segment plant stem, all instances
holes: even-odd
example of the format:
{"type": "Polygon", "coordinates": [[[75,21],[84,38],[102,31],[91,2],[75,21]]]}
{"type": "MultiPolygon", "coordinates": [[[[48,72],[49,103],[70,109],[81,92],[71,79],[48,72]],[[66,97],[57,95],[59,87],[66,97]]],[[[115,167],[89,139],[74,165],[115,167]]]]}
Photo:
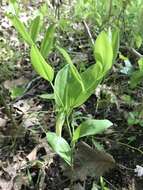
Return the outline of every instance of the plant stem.
{"type": "Polygon", "coordinates": [[[108,19],[109,21],[111,16],[112,10],[112,0],[109,0],[109,6],[108,15],[108,19]]]}
{"type": "Polygon", "coordinates": [[[69,132],[70,137],[72,140],[72,133],[71,128],[69,123],[69,119],[67,115],[66,117],[66,120],[69,132]]]}
{"type": "Polygon", "coordinates": [[[91,40],[92,45],[94,45],[94,40],[91,33],[89,28],[86,22],[87,21],[83,21],[83,24],[88,36],[89,36],[90,42],[91,40]]]}
{"type": "Polygon", "coordinates": [[[0,96],[0,101],[3,106],[4,106],[5,110],[6,113],[9,119],[10,119],[13,126],[13,128],[18,129],[18,127],[15,120],[12,115],[10,107],[8,106],[5,99],[2,91],[3,87],[1,85],[0,96]]]}

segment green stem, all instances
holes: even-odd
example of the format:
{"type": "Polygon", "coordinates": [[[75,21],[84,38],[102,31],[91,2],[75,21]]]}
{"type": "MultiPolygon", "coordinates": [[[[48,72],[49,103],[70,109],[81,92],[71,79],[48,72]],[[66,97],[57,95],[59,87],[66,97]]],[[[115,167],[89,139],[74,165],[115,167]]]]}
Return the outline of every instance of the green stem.
{"type": "Polygon", "coordinates": [[[112,10],[112,0],[109,0],[109,4],[108,17],[109,21],[111,16],[112,10]]]}
{"type": "MultiPolygon", "coordinates": [[[[56,127],[56,134],[61,137],[62,131],[62,127],[64,123],[61,118],[64,116],[60,115],[64,113],[58,113],[61,114],[57,116],[56,127]]],[[[53,89],[55,94],[58,98],[62,106],[62,107],[64,111],[65,107],[63,103],[56,90],[52,82],[50,82],[51,86],[53,89]]]]}
{"type": "Polygon", "coordinates": [[[69,119],[67,115],[66,117],[66,120],[69,132],[70,137],[72,140],[72,133],[71,128],[69,123],[69,119]]]}
{"type": "MultiPolygon", "coordinates": [[[[0,101],[3,106],[4,106],[5,110],[6,113],[9,119],[10,119],[13,126],[13,128],[18,129],[18,127],[15,120],[12,115],[10,107],[8,106],[4,97],[2,90],[0,90],[0,101]]],[[[2,89],[3,89],[2,85],[1,88],[2,89]]]]}
{"type": "Polygon", "coordinates": [[[52,82],[50,82],[51,85],[54,91],[54,92],[58,98],[64,110],[64,105],[56,90],[52,82]]]}

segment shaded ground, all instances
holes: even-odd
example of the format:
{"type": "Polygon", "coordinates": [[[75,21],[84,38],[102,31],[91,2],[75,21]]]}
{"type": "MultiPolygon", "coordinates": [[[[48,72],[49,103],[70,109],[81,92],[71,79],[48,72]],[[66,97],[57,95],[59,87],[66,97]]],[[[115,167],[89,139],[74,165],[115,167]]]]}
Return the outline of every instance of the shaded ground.
{"type": "MultiPolygon", "coordinates": [[[[11,121],[7,118],[5,109],[1,104],[0,111],[0,132],[1,136],[0,143],[0,187],[4,190],[50,190],[62,190],[70,188],[70,180],[66,175],[63,170],[62,162],[58,156],[54,154],[46,142],[44,130],[55,131],[55,119],[54,106],[53,101],[41,99],[38,95],[45,93],[51,93],[51,89],[45,81],[37,76],[31,67],[27,55],[26,47],[15,38],[10,39],[10,35],[16,36],[15,32],[10,28],[6,28],[2,26],[0,32],[2,40],[7,39],[6,43],[2,41],[3,47],[8,53],[10,48],[12,55],[6,61],[1,55],[1,68],[4,68],[4,61],[7,63],[11,62],[14,66],[7,67],[8,71],[6,74],[0,73],[0,78],[4,85],[4,96],[8,104],[12,109],[12,113],[19,127],[21,127],[19,135],[15,143],[15,137],[11,138],[15,133],[11,127],[11,121]],[[30,83],[25,94],[13,101],[10,97],[11,80],[16,85],[26,85],[30,83]],[[3,31],[7,31],[5,35],[3,31]]],[[[136,176],[135,169],[137,165],[142,166],[143,156],[143,140],[142,114],[136,116],[139,122],[129,121],[129,113],[136,112],[141,113],[142,109],[142,104],[143,84],[134,90],[129,89],[129,77],[119,71],[124,67],[122,59],[121,61],[119,58],[112,71],[104,82],[104,85],[100,86],[84,105],[79,108],[76,112],[80,119],[83,117],[104,118],[111,120],[114,124],[111,130],[104,134],[92,139],[85,139],[90,145],[95,140],[103,144],[106,151],[112,154],[116,162],[116,166],[110,171],[103,176],[107,187],[112,190],[143,190],[143,177],[136,176]]],[[[64,42],[64,47],[68,46],[70,41],[71,54],[73,55],[75,63],[83,62],[82,69],[87,66],[86,63],[94,63],[88,40],[82,30],[82,35],[68,34],[75,39],[73,44],[67,36],[64,42]],[[78,47],[82,44],[84,48],[78,47]]],[[[74,181],[74,189],[78,190],[82,189],[89,190],[92,188],[94,182],[101,185],[98,179],[88,176],[85,182],[78,179],[74,181]]],[[[57,70],[61,63],[58,54],[55,52],[50,55],[50,59],[57,70]]],[[[65,128],[63,135],[67,138],[67,132],[65,128]]],[[[134,64],[136,59],[129,54],[134,64]]]]}

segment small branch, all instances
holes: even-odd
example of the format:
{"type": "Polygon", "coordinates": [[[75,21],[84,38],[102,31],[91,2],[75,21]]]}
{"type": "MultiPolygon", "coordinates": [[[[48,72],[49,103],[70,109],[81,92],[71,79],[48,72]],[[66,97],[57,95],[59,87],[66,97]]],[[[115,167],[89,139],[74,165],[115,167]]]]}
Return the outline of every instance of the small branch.
{"type": "Polygon", "coordinates": [[[133,48],[130,48],[130,51],[135,55],[137,56],[135,57],[142,58],[143,58],[143,55],[138,52],[138,51],[133,48]]]}
{"type": "Polygon", "coordinates": [[[86,22],[87,21],[84,21],[82,22],[86,31],[87,35],[88,35],[90,40],[93,46],[94,44],[94,40],[91,33],[89,28],[86,22]]]}
{"type": "Polygon", "coordinates": [[[139,152],[139,153],[143,155],[143,151],[138,148],[131,146],[131,145],[120,142],[117,141],[118,144],[122,145],[134,150],[139,152]]]}
{"type": "Polygon", "coordinates": [[[141,58],[143,58],[143,55],[141,54],[135,49],[131,47],[130,49],[130,47],[122,46],[121,45],[121,49],[129,51],[131,53],[136,57],[140,59],[141,58]]]}
{"type": "Polygon", "coordinates": [[[109,6],[108,15],[108,19],[109,21],[111,16],[112,10],[112,0],[109,0],[109,6]]]}

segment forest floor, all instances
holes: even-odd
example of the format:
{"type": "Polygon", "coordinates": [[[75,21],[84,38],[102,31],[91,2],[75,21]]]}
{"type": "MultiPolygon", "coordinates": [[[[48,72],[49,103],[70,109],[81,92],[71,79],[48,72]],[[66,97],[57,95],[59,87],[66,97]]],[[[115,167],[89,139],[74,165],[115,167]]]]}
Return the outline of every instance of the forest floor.
{"type": "MultiPolygon", "coordinates": [[[[44,130],[49,131],[55,131],[55,117],[53,101],[40,98],[40,94],[49,93],[52,91],[48,83],[36,75],[36,73],[32,70],[25,45],[17,40],[17,35],[7,21],[2,13],[0,13],[0,43],[1,50],[0,55],[0,81],[4,88],[3,92],[6,102],[11,109],[12,114],[19,128],[19,135],[15,138],[15,131],[12,127],[11,121],[8,117],[4,106],[0,106],[0,132],[1,136],[0,141],[0,189],[5,190],[66,190],[70,189],[70,178],[63,169],[63,164],[60,158],[54,154],[46,142],[44,130]],[[12,99],[10,93],[14,86],[23,86],[29,84],[25,93],[18,98],[12,99]],[[6,67],[5,63],[8,63],[6,67]]],[[[143,84],[134,90],[129,89],[129,78],[125,73],[127,68],[119,58],[111,72],[104,81],[104,84],[100,85],[95,93],[89,98],[87,102],[74,112],[80,117],[88,116],[94,118],[102,119],[106,118],[113,122],[112,130],[96,137],[96,141],[104,146],[105,150],[113,156],[117,165],[103,176],[104,181],[110,190],[143,190],[143,176],[138,172],[142,169],[143,155],[143,115],[142,111],[143,105],[143,84]]],[[[77,34],[70,34],[66,35],[64,40],[65,48],[69,43],[72,49],[71,52],[77,65],[80,62],[93,64],[94,60],[91,52],[86,34],[79,36],[77,34]],[[71,43],[71,38],[74,38],[74,43],[71,43]]],[[[98,179],[87,176],[86,180],[75,179],[73,183],[73,189],[78,190],[96,190],[96,184],[101,185],[98,179]]],[[[54,51],[50,56],[53,65],[57,70],[60,66],[60,58],[54,51]]],[[[132,57],[129,52],[125,52],[133,63],[136,61],[136,57],[132,57]]],[[[66,137],[66,130],[62,133],[66,137]]]]}

